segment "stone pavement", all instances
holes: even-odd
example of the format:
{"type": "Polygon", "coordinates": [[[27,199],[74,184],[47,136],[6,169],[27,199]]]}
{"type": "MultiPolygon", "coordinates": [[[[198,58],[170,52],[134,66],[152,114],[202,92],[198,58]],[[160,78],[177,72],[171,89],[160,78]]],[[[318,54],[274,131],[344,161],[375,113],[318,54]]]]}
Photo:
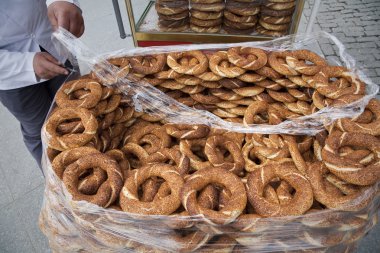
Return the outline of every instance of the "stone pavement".
{"type": "MultiPolygon", "coordinates": [[[[38,229],[38,217],[43,195],[44,183],[42,175],[24,146],[17,121],[0,105],[0,233],[0,252],[33,253],[50,252],[46,238],[38,229]]],[[[361,64],[365,64],[368,69],[368,74],[376,83],[380,85],[380,25],[380,0],[323,0],[321,6],[316,25],[315,30],[323,29],[336,35],[342,42],[346,44],[349,51],[361,64]]],[[[86,26],[86,32],[82,38],[84,42],[99,53],[124,48],[134,47],[131,38],[120,40],[111,2],[102,0],[80,0],[85,18],[86,26]]],[[[358,252],[365,253],[380,252],[380,226],[378,225],[361,242],[358,252]]],[[[326,43],[321,43],[321,49],[328,58],[333,60],[337,50],[326,43]]],[[[313,0],[306,0],[301,30],[305,29],[306,22],[310,14],[313,0]]],[[[123,0],[119,0],[127,35],[130,31],[127,18],[124,11],[125,5],[123,0]]],[[[148,0],[133,0],[133,2],[140,3],[148,0]]]]}
{"type": "MultiPolygon", "coordinates": [[[[322,0],[317,17],[315,27],[316,30],[322,30],[334,34],[346,47],[348,53],[352,55],[363,68],[365,72],[376,84],[380,85],[380,0],[322,0]]],[[[337,48],[328,43],[321,43],[320,45],[324,55],[328,58],[333,58],[338,53],[337,48]]],[[[307,20],[311,12],[311,7],[315,0],[308,0],[305,6],[304,14],[307,20]]]]}

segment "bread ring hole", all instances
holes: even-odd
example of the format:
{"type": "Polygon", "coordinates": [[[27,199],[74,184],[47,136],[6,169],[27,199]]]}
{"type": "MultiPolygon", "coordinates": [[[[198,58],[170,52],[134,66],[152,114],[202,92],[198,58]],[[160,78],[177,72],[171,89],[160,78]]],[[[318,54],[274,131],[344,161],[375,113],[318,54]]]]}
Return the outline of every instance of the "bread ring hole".
{"type": "Polygon", "coordinates": [[[145,149],[150,148],[151,148],[157,145],[161,142],[160,138],[156,136],[153,134],[147,134],[140,139],[139,144],[139,145],[145,149]]]}
{"type": "Polygon", "coordinates": [[[77,118],[71,118],[63,121],[59,123],[56,129],[57,136],[62,136],[70,133],[74,133],[79,134],[83,133],[85,129],[84,128],[80,118],[79,117],[77,118]]]}
{"type": "Polygon", "coordinates": [[[205,153],[204,152],[204,146],[200,145],[202,144],[192,143],[194,144],[190,146],[190,148],[191,152],[196,156],[203,162],[209,161],[208,160],[208,159],[205,153]]]}
{"type": "Polygon", "coordinates": [[[231,162],[233,162],[233,158],[231,152],[230,154],[229,150],[223,147],[219,146],[217,146],[216,149],[216,154],[218,154],[220,156],[219,159],[231,162]]]}
{"type": "Polygon", "coordinates": [[[258,157],[255,152],[254,149],[251,149],[248,155],[248,158],[253,162],[258,165],[262,164],[263,162],[263,160],[258,157]]]}

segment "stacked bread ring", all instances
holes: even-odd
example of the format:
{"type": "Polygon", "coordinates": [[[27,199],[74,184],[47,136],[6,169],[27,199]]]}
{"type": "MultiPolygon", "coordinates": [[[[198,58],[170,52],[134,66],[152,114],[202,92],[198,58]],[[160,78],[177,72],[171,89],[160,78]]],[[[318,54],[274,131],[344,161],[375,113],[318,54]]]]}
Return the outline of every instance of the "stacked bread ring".
{"type": "Polygon", "coordinates": [[[155,6],[157,13],[159,17],[158,25],[162,31],[171,32],[179,32],[186,31],[189,27],[189,0],[157,0],[155,6]]]}
{"type": "MultiPolygon", "coordinates": [[[[380,143],[379,139],[380,101],[372,99],[362,114],[354,119],[342,119],[329,126],[315,137],[278,134],[243,134],[197,125],[170,124],[163,118],[134,111],[127,96],[122,96],[117,88],[104,87],[99,81],[86,76],[67,83],[57,93],[56,105],[44,126],[48,139],[48,154],[54,172],[75,200],[83,200],[108,209],[93,213],[75,214],[75,220],[86,233],[85,241],[91,249],[98,249],[105,246],[116,250],[125,249],[160,252],[159,248],[175,252],[203,252],[240,250],[247,252],[272,249],[280,252],[288,243],[290,248],[302,250],[316,249],[345,250],[363,236],[376,221],[367,211],[379,193],[374,186],[380,182],[380,143]],[[130,237],[131,231],[137,231],[148,238],[130,237]],[[164,215],[160,220],[149,215],[164,215]],[[161,240],[148,240],[150,235],[161,240]],[[341,210],[346,212],[326,211],[327,209],[341,210]],[[284,236],[286,230],[294,231],[284,236]]],[[[225,51],[209,52],[193,51],[126,58],[123,60],[133,63],[124,74],[133,81],[142,80],[149,82],[185,104],[210,111],[226,120],[248,124],[278,124],[287,119],[307,115],[328,105],[342,105],[359,99],[365,92],[365,84],[343,67],[328,66],[324,59],[314,53],[304,50],[277,52],[266,52],[258,48],[235,47],[225,51]],[[315,92],[322,101],[314,102],[315,92]]]]}
{"type": "Polygon", "coordinates": [[[235,34],[252,34],[255,30],[256,25],[258,20],[258,15],[260,11],[260,6],[257,0],[226,0],[226,9],[224,13],[223,29],[228,33],[235,34]]]}
{"type": "Polygon", "coordinates": [[[195,32],[200,33],[218,33],[221,29],[222,20],[223,16],[223,11],[225,7],[224,0],[190,0],[191,13],[190,22],[190,29],[195,32]]]}
{"type": "Polygon", "coordinates": [[[287,34],[290,27],[292,21],[292,17],[295,10],[296,0],[265,0],[261,6],[261,10],[260,17],[257,28],[257,32],[261,34],[273,36],[282,36],[287,34]]]}

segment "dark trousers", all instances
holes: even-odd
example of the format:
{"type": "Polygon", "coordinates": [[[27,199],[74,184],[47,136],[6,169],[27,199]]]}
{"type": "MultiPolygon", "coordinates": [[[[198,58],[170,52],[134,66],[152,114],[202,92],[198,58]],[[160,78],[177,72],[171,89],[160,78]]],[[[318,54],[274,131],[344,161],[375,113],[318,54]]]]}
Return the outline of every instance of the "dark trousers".
{"type": "Polygon", "coordinates": [[[27,148],[41,168],[42,149],[41,131],[45,118],[48,113],[56,92],[68,76],[58,76],[48,81],[25,87],[9,90],[0,90],[0,101],[17,119],[20,123],[22,133],[24,142],[27,148]]]}

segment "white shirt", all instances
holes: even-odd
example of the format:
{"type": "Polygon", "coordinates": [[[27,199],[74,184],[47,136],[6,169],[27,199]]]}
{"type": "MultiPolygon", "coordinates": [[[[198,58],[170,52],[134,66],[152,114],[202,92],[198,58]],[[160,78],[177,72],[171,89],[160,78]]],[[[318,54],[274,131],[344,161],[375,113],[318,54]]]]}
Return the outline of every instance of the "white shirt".
{"type": "MultiPolygon", "coordinates": [[[[47,6],[53,2],[62,0],[0,0],[0,90],[6,90],[24,87],[35,84],[44,80],[38,81],[33,68],[33,59],[36,52],[40,52],[40,46],[61,62],[66,60],[59,56],[51,41],[52,27],[47,16],[47,6]]],[[[73,3],[78,6],[77,0],[63,0],[64,1],[73,3]]]]}

